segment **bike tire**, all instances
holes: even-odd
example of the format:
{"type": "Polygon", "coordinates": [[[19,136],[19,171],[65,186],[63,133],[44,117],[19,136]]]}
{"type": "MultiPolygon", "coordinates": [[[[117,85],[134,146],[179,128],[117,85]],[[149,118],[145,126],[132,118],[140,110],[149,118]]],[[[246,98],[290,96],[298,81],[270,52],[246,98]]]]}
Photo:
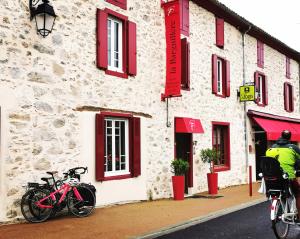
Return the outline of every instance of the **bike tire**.
{"type": "Polygon", "coordinates": [[[72,190],[68,193],[67,200],[67,204],[69,212],[78,217],[85,217],[91,214],[94,210],[96,201],[95,198],[94,194],[91,190],[86,187],[82,186],[76,186],[77,189],[83,200],[78,200],[73,190],[72,190]]]}
{"type": "Polygon", "coordinates": [[[280,200],[278,200],[275,206],[275,218],[276,219],[272,220],[272,228],[277,239],[285,239],[287,236],[289,231],[289,227],[290,225],[288,223],[284,223],[282,220],[282,214],[284,213],[284,209],[283,206],[284,204],[284,208],[287,202],[284,202],[280,200]]]}
{"type": "MultiPolygon", "coordinates": [[[[24,194],[21,201],[21,210],[22,214],[27,221],[33,223],[37,223],[46,221],[50,216],[52,212],[52,208],[41,208],[34,204],[43,198],[48,196],[50,191],[38,189],[31,189],[24,194]]],[[[49,198],[43,202],[43,206],[44,205],[52,206],[53,204],[51,198],[49,198]]]]}

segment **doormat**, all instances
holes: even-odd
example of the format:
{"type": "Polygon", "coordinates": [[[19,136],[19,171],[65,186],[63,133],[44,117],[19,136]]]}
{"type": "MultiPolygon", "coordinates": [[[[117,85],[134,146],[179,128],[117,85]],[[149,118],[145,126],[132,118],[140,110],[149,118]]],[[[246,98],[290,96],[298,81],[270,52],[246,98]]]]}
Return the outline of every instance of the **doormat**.
{"type": "Polygon", "coordinates": [[[189,198],[201,198],[210,199],[214,199],[223,197],[225,196],[219,195],[193,195],[189,198]]]}

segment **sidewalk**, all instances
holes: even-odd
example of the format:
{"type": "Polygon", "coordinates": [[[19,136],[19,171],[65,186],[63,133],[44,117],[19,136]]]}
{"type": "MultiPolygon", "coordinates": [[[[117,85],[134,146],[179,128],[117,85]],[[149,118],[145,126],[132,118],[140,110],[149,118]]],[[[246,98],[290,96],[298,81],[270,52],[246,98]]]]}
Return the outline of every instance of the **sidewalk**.
{"type": "Polygon", "coordinates": [[[266,200],[265,196],[256,192],[260,186],[256,182],[253,186],[253,196],[249,197],[249,185],[244,185],[231,187],[220,190],[218,195],[223,196],[214,199],[205,197],[205,193],[199,198],[187,198],[182,201],[175,201],[171,199],[162,200],[158,200],[150,202],[143,202],[100,208],[96,209],[94,213],[88,217],[84,218],[76,218],[72,216],[63,216],[52,219],[44,223],[36,224],[22,223],[24,224],[4,225],[0,226],[0,239],[51,239],[55,238],[74,239],[90,239],[94,238],[113,239],[136,238],[149,238],[185,227],[240,209],[266,200]]]}

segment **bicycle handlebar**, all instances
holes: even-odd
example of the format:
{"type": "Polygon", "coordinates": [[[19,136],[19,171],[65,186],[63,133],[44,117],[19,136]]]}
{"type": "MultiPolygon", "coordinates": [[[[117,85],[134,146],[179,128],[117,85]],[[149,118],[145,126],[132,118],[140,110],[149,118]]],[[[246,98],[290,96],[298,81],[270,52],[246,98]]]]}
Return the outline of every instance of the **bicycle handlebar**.
{"type": "Polygon", "coordinates": [[[72,177],[73,176],[77,174],[85,174],[88,170],[88,168],[86,167],[77,167],[69,169],[67,173],[64,173],[65,177],[70,176],[72,177]]]}

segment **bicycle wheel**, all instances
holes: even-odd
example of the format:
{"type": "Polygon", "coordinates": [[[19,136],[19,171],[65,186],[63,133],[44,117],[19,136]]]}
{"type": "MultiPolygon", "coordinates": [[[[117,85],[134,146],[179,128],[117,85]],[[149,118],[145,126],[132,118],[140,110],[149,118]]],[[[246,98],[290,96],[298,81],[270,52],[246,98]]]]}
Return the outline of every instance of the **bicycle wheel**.
{"type": "MultiPolygon", "coordinates": [[[[43,198],[48,196],[49,195],[49,191],[38,189],[31,189],[24,194],[21,201],[21,211],[25,219],[29,222],[35,223],[42,222],[46,220],[50,217],[52,210],[52,208],[42,208],[37,206],[36,203],[37,202],[43,198]]],[[[43,205],[52,206],[52,202],[51,198],[49,198],[43,202],[43,205]]]]}
{"type": "Polygon", "coordinates": [[[289,230],[289,224],[286,223],[282,221],[282,216],[284,212],[284,207],[288,206],[286,201],[284,202],[280,200],[278,200],[275,206],[275,218],[276,219],[272,220],[272,228],[276,237],[279,239],[284,239],[287,237],[289,230]]]}
{"type": "Polygon", "coordinates": [[[74,215],[78,217],[83,217],[87,216],[91,214],[95,207],[95,197],[92,191],[89,189],[85,187],[81,186],[77,186],[76,188],[83,200],[79,200],[76,196],[73,190],[68,193],[67,202],[68,208],[70,212],[74,215]]]}

